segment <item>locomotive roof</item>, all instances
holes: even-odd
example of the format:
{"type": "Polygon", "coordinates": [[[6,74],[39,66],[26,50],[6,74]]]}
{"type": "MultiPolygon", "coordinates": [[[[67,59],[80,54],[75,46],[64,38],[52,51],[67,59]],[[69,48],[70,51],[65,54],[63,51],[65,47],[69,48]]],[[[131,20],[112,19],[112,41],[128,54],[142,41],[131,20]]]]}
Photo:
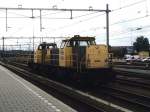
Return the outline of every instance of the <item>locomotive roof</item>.
{"type": "Polygon", "coordinates": [[[57,44],[55,43],[48,43],[44,42],[39,45],[41,46],[45,45],[48,46],[57,46],[57,44]]]}
{"type": "Polygon", "coordinates": [[[69,39],[62,40],[65,41],[90,41],[88,40],[94,41],[95,39],[95,37],[87,37],[89,36],[85,37],[82,37],[78,35],[75,35],[75,36],[69,39]]]}

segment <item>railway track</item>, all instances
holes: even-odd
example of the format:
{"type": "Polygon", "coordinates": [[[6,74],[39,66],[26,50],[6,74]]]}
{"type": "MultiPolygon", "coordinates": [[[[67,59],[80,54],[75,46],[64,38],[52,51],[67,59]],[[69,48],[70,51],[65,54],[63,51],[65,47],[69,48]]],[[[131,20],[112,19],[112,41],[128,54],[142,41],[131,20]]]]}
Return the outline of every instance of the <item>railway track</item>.
{"type": "Polygon", "coordinates": [[[149,112],[150,110],[150,87],[142,88],[146,86],[144,85],[137,86],[140,84],[136,83],[134,84],[130,82],[119,82],[118,78],[115,82],[110,83],[106,85],[101,85],[101,88],[100,86],[98,91],[97,87],[94,91],[90,91],[89,94],[91,94],[97,97],[99,97],[112,102],[118,105],[125,107],[127,107],[136,112],[149,112]]]}
{"type": "Polygon", "coordinates": [[[132,78],[138,78],[150,80],[150,70],[146,70],[136,69],[132,69],[122,68],[114,67],[113,69],[116,73],[118,76],[124,76],[132,78]]]}
{"type": "MultiPolygon", "coordinates": [[[[81,91],[85,91],[82,93],[88,93],[85,95],[89,95],[90,93],[90,97],[93,97],[97,99],[94,101],[93,100],[91,101],[90,102],[93,102],[94,108],[95,106],[97,107],[97,103],[96,105],[95,105],[95,101],[97,102],[98,98],[108,102],[108,105],[111,105],[111,107],[114,107],[114,104],[121,105],[118,107],[121,107],[121,110],[128,112],[128,111],[132,110],[138,112],[149,112],[150,110],[150,85],[148,80],[146,81],[136,78],[132,78],[124,76],[119,75],[119,77],[117,77],[116,81],[106,85],[101,85],[95,88],[93,88],[89,90],[85,90],[80,88],[81,91]],[[109,104],[109,102],[114,102],[112,103],[109,104]],[[125,109],[128,108],[127,110],[125,109]],[[130,110],[128,110],[129,108],[130,110]]],[[[105,111],[107,112],[111,111],[109,109],[107,110],[108,107],[105,105],[105,110],[103,107],[103,110],[99,110],[97,111],[103,111],[101,112],[105,111]]],[[[86,103],[91,104],[87,100],[84,99],[86,103]]],[[[81,96],[82,95],[78,95],[80,96],[79,98],[80,100],[84,98],[80,98],[81,96]]],[[[102,104],[101,107],[98,103],[98,108],[101,108],[102,104]]],[[[114,110],[111,112],[116,112],[119,110],[115,111],[114,110]]],[[[16,66],[19,66],[19,64],[16,64],[16,66]]],[[[22,66],[24,66],[23,64],[22,66]]]]}
{"type": "Polygon", "coordinates": [[[150,80],[138,78],[132,78],[124,76],[118,76],[116,81],[114,82],[121,84],[125,84],[131,86],[137,87],[150,90],[150,80]]]}
{"type": "Polygon", "coordinates": [[[133,69],[137,69],[146,70],[150,70],[150,67],[148,63],[143,64],[145,65],[133,65],[129,64],[123,65],[114,65],[114,67],[124,68],[133,69]]]}
{"type": "Polygon", "coordinates": [[[99,92],[101,93],[101,92],[109,95],[117,99],[128,102],[131,106],[132,104],[134,109],[136,107],[135,111],[137,111],[137,107],[141,107],[138,109],[142,109],[140,111],[144,110],[146,111],[150,111],[150,94],[139,91],[140,90],[132,87],[120,85],[114,84],[110,84],[112,85],[107,85],[103,86],[103,90],[99,92]]]}
{"type": "Polygon", "coordinates": [[[46,90],[54,89],[52,90],[60,94],[59,96],[64,97],[64,95],[67,99],[72,99],[70,100],[79,104],[77,107],[80,106],[80,109],[77,110],[80,112],[112,112],[128,112],[128,109],[123,108],[114,104],[95,97],[87,94],[78,90],[74,89],[63,84],[61,84],[57,82],[51,80],[41,76],[31,73],[26,70],[22,69],[12,65],[8,64],[1,63],[1,65],[5,66],[6,67],[19,75],[24,78],[34,83],[39,83],[37,84],[43,87],[47,89],[46,90]]]}
{"type": "Polygon", "coordinates": [[[114,67],[124,68],[133,69],[137,69],[146,70],[150,70],[150,62],[131,62],[133,63],[127,62],[114,62],[114,67]]]}
{"type": "Polygon", "coordinates": [[[129,65],[134,66],[144,66],[149,62],[114,62],[114,65],[128,65],[131,66],[129,65]]]}

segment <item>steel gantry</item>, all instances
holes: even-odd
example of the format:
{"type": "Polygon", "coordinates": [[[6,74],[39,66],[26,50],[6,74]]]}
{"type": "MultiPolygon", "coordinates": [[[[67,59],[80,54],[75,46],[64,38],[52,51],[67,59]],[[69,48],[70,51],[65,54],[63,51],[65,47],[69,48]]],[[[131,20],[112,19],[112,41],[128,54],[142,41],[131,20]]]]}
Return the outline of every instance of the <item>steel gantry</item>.
{"type": "MultiPolygon", "coordinates": [[[[0,10],[6,10],[6,33],[8,29],[8,21],[7,23],[8,17],[8,11],[11,10],[30,10],[32,13],[31,17],[29,17],[33,19],[34,17],[34,13],[35,9],[37,11],[39,11],[40,17],[40,31],[42,31],[42,11],[66,11],[70,12],[70,19],[73,19],[73,12],[78,11],[86,11],[101,12],[105,12],[106,14],[106,33],[107,41],[106,43],[108,47],[109,45],[109,12],[112,10],[109,10],[109,7],[107,3],[106,5],[106,9],[104,10],[98,9],[94,9],[90,7],[89,9],[60,9],[56,7],[50,8],[23,8],[22,6],[18,6],[18,8],[10,8],[0,7],[0,10]]],[[[108,50],[109,52],[109,49],[108,50]]]]}

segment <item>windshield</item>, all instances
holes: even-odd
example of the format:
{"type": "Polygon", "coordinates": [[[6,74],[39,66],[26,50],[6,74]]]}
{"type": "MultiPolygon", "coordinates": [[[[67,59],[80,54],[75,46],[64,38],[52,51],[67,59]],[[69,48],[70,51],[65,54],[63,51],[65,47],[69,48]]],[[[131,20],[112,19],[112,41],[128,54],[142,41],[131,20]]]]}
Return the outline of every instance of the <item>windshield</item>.
{"type": "Polygon", "coordinates": [[[70,43],[72,43],[72,46],[76,47],[77,46],[84,46],[95,45],[95,41],[75,41],[70,43]]]}
{"type": "Polygon", "coordinates": [[[85,40],[87,41],[83,40],[78,40],[74,41],[69,41],[63,42],[61,43],[61,47],[60,48],[69,47],[73,47],[86,46],[84,47],[92,45],[96,45],[95,41],[94,40],[90,41],[92,40],[85,40]]]}

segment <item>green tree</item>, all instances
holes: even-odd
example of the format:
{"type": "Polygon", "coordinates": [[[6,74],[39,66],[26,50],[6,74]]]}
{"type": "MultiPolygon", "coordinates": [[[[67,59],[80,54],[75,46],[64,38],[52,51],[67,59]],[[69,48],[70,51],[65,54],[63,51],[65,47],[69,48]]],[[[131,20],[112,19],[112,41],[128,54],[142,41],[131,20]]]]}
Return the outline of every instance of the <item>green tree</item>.
{"type": "Polygon", "coordinates": [[[133,43],[133,46],[134,48],[137,52],[142,51],[149,51],[149,42],[148,38],[143,37],[145,36],[139,36],[141,37],[137,37],[136,42],[133,43]]]}

